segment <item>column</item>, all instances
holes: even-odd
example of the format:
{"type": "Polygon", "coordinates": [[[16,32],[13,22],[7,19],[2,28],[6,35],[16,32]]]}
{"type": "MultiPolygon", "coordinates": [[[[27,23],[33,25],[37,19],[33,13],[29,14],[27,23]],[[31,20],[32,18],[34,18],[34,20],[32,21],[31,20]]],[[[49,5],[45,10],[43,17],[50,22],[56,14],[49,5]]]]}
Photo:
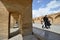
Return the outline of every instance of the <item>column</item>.
{"type": "Polygon", "coordinates": [[[32,25],[32,9],[31,5],[25,9],[21,14],[20,26],[20,30],[22,35],[23,40],[37,40],[37,39],[32,33],[33,30],[31,29],[33,28],[32,25]]]}
{"type": "Polygon", "coordinates": [[[32,10],[31,6],[27,8],[23,11],[23,12],[21,16],[21,20],[22,30],[22,35],[24,36],[28,35],[32,35],[32,12],[31,8],[32,10]]]}
{"type": "Polygon", "coordinates": [[[8,40],[8,23],[9,17],[9,13],[6,8],[0,0],[0,40],[8,40]]]}

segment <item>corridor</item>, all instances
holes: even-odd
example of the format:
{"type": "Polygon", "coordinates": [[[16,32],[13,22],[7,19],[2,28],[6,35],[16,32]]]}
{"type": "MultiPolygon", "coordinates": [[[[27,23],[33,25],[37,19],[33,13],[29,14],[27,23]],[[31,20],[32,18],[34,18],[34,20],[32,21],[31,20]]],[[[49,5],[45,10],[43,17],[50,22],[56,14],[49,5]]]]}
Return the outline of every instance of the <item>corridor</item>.
{"type": "MultiPolygon", "coordinates": [[[[34,24],[33,25],[33,32],[36,36],[42,40],[60,40],[60,30],[59,32],[60,28],[60,25],[51,25],[51,28],[49,29],[44,28],[44,30],[41,26],[41,24],[36,23],[34,24]]],[[[21,37],[23,37],[19,34],[9,39],[10,40],[22,40],[21,37]],[[20,37],[20,38],[19,39],[19,37],[20,37]]],[[[15,28],[13,29],[12,27],[11,31],[14,30],[12,31],[17,31],[18,29],[19,28],[15,28]]],[[[36,40],[35,38],[34,40],[36,40]]],[[[34,37],[34,36],[33,35],[33,37],[34,37]]]]}

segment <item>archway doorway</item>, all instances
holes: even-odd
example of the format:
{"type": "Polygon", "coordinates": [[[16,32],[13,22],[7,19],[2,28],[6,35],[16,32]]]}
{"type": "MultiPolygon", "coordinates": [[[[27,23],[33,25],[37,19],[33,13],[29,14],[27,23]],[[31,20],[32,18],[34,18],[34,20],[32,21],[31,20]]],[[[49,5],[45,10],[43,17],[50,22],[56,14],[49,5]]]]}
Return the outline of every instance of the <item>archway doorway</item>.
{"type": "Polygon", "coordinates": [[[13,37],[14,36],[15,36],[20,33],[20,29],[19,31],[20,27],[19,28],[20,24],[20,20],[19,22],[20,18],[20,14],[17,12],[10,12],[9,21],[10,21],[9,24],[9,38],[13,37]]]}

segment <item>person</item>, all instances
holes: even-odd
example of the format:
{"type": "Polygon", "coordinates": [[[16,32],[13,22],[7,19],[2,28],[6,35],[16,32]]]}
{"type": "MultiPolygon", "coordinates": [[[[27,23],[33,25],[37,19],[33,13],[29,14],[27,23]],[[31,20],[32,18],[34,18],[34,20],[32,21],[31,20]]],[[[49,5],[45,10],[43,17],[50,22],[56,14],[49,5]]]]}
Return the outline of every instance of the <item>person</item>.
{"type": "Polygon", "coordinates": [[[47,29],[50,28],[51,23],[50,22],[46,14],[45,17],[43,19],[45,26],[47,29]]]}

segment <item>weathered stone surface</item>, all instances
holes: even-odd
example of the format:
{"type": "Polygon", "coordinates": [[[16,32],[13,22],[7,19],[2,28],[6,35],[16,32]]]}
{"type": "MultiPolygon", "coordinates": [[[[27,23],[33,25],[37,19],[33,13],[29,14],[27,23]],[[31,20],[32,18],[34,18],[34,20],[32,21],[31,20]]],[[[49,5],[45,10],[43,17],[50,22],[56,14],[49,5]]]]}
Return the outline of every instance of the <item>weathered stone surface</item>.
{"type": "Polygon", "coordinates": [[[9,18],[8,20],[9,16],[9,13],[1,1],[0,2],[0,39],[3,40],[5,39],[8,40],[8,24],[9,18]]]}
{"type": "Polygon", "coordinates": [[[16,23],[17,21],[18,23],[19,17],[19,13],[17,12],[11,12],[10,19],[11,20],[10,23],[11,26],[9,27],[14,27],[16,23]]]}
{"type": "MultiPolygon", "coordinates": [[[[49,15],[48,16],[49,19],[52,24],[60,24],[60,20],[59,22],[60,18],[60,12],[58,13],[57,13],[49,15]]],[[[33,19],[35,23],[41,23],[41,18],[43,17],[38,17],[34,19],[33,19]]]]}
{"type": "MultiPolygon", "coordinates": [[[[1,3],[1,5],[0,5],[0,14],[1,14],[1,17],[0,18],[1,20],[0,20],[0,28],[1,28],[1,33],[0,34],[2,34],[4,36],[8,38],[8,30],[10,30],[11,25],[13,27],[12,25],[14,25],[17,20],[19,22],[19,27],[22,35],[24,36],[26,35],[29,35],[32,34],[32,0],[0,0],[1,3]],[[13,14],[9,16],[9,14],[13,14]],[[19,15],[21,15],[21,19],[19,15]],[[9,23],[9,26],[8,26],[9,23]],[[2,6],[4,6],[2,7],[2,6]],[[6,9],[8,9],[6,10],[6,9]],[[9,10],[7,11],[7,10],[9,10]],[[9,13],[8,12],[9,11],[9,13]],[[20,13],[18,14],[18,13],[20,13]]],[[[24,38],[23,38],[24,39],[24,38]]]]}
{"type": "Polygon", "coordinates": [[[28,5],[27,9],[26,7],[23,13],[22,14],[21,22],[22,26],[22,34],[23,36],[27,35],[31,35],[32,33],[32,9],[31,11],[32,7],[31,9],[31,3],[29,7],[28,5]]]}
{"type": "Polygon", "coordinates": [[[39,40],[33,35],[27,35],[29,36],[24,36],[24,39],[22,40],[39,40]]]}

